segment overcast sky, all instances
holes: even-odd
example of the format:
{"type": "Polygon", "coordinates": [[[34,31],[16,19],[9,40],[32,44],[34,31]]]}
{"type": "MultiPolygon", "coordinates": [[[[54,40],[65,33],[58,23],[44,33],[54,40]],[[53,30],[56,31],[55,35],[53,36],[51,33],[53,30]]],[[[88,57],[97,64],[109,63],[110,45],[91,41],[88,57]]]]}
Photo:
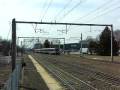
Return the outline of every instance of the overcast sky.
{"type": "MultiPolygon", "coordinates": [[[[120,20],[120,0],[0,0],[0,36],[3,38],[11,38],[11,22],[13,18],[16,18],[16,20],[21,21],[21,20],[30,21],[41,21],[54,22],[56,19],[56,22],[64,22],[83,23],[89,23],[108,24],[113,24],[114,26],[114,30],[116,29],[120,29],[120,24],[119,26],[120,20]]],[[[59,32],[61,30],[65,30],[66,26],[45,25],[39,25],[38,24],[37,29],[42,29],[41,33],[35,33],[35,32],[33,28],[36,25],[27,25],[19,24],[21,25],[17,25],[17,36],[31,36],[50,37],[65,37],[68,39],[74,37],[80,37],[80,35],[82,32],[85,39],[88,36],[94,36],[100,33],[102,31],[99,31],[105,27],[88,27],[68,26],[68,32],[67,34],[59,32]]]]}

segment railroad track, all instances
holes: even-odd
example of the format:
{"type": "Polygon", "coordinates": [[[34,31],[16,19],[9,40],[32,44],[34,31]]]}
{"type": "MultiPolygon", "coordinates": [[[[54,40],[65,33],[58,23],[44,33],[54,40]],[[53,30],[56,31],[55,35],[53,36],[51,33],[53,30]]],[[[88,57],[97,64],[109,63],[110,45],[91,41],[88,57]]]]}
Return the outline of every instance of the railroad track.
{"type": "MultiPolygon", "coordinates": [[[[105,87],[109,89],[118,90],[120,90],[120,78],[117,78],[113,76],[99,71],[95,71],[93,68],[93,70],[89,68],[85,69],[87,68],[80,66],[82,65],[79,66],[75,64],[71,64],[71,67],[69,63],[69,65],[65,64],[64,64],[59,68],[64,68],[64,71],[66,67],[64,66],[70,66],[68,68],[72,67],[72,68],[70,71],[69,69],[70,73],[79,78],[80,76],[81,75],[86,77],[86,80],[85,81],[90,83],[92,85],[96,87],[100,88],[104,87],[105,89],[105,87]],[[99,85],[103,84],[102,85],[102,86],[99,85]]],[[[66,70],[68,71],[68,69],[66,70]]],[[[102,88],[101,90],[103,90],[102,88]]]]}
{"type": "MultiPolygon", "coordinates": [[[[101,71],[96,70],[98,71],[94,70],[96,69],[92,69],[86,66],[86,67],[83,65],[73,64],[69,64],[70,67],[74,67],[79,68],[80,72],[79,70],[80,74],[83,73],[84,73],[89,77],[93,77],[99,80],[104,81],[104,82],[112,85],[113,86],[120,87],[120,78],[118,78],[112,75],[110,75],[101,71]]],[[[67,64],[63,65],[61,66],[63,67],[67,64]]]]}
{"type": "Polygon", "coordinates": [[[56,79],[59,79],[62,83],[66,89],[67,90],[98,90],[98,89],[87,83],[83,81],[78,78],[75,77],[69,73],[63,70],[48,62],[47,62],[41,61],[43,62],[39,62],[43,65],[44,65],[45,68],[56,77],[58,78],[56,79]]]}
{"type": "Polygon", "coordinates": [[[97,90],[99,89],[95,88],[89,84],[83,81],[78,78],[75,77],[69,73],[63,70],[48,62],[45,61],[47,60],[42,61],[44,60],[40,61],[37,62],[41,63],[51,74],[52,72],[52,76],[53,74],[59,81],[60,79],[60,83],[61,81],[64,86],[66,90],[97,90]]]}
{"type": "MultiPolygon", "coordinates": [[[[79,66],[80,67],[76,67],[77,65],[74,66],[74,64],[70,66],[72,67],[75,67],[80,69],[77,71],[73,71],[76,69],[72,69],[71,72],[73,75],[79,78],[81,74],[82,75],[86,77],[86,80],[85,81],[90,83],[92,85],[96,87],[101,88],[104,86],[104,88],[107,88],[109,90],[120,90],[120,78],[115,78],[115,77],[105,73],[99,71],[95,71],[90,69],[86,69],[86,68],[79,66]],[[101,85],[102,84],[102,86],[98,86],[101,85]],[[77,72],[77,76],[76,74],[77,72]]],[[[65,65],[61,66],[64,68],[63,66],[65,65]]],[[[102,88],[101,90],[103,90],[102,88]]]]}
{"type": "Polygon", "coordinates": [[[71,90],[79,90],[80,86],[83,86],[85,88],[87,86],[88,88],[85,89],[81,89],[84,90],[120,90],[120,79],[118,78],[114,78],[116,77],[107,74],[103,72],[101,72],[92,68],[90,68],[86,66],[73,63],[59,62],[60,61],[55,58],[50,56],[46,57],[44,57],[45,61],[43,64],[48,66],[45,67],[48,68],[51,73],[55,74],[56,77],[59,78],[60,81],[69,87],[74,87],[72,88],[68,88],[71,90]],[[85,79],[83,81],[82,78],[79,76],[84,76],[85,79]],[[59,63],[59,65],[55,65],[55,63],[59,63]],[[56,70],[53,69],[55,68],[56,70]],[[89,88],[90,88],[91,89],[87,89],[89,88]],[[63,69],[60,69],[61,68],[63,69]],[[81,83],[83,84],[80,84],[81,83]]]}

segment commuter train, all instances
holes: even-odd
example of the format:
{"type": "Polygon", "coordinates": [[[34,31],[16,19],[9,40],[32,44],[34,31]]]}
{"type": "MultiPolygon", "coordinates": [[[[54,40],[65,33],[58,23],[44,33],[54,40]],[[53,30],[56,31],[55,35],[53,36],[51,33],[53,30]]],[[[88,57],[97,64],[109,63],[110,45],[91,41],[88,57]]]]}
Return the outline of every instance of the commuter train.
{"type": "Polygon", "coordinates": [[[37,53],[47,54],[60,55],[60,52],[58,48],[43,48],[39,49],[34,49],[34,52],[37,53]]]}

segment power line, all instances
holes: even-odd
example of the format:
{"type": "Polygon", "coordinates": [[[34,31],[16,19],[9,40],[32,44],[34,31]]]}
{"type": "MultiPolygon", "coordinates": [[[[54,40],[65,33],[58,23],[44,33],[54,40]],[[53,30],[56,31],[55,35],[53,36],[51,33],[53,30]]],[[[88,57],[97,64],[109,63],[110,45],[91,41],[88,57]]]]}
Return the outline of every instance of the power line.
{"type": "Polygon", "coordinates": [[[34,27],[33,23],[32,26],[36,34],[37,25],[36,23],[34,27]]]}
{"type": "MultiPolygon", "coordinates": [[[[113,0],[109,0],[107,1],[100,6],[94,10],[89,12],[85,15],[79,18],[80,19],[82,19],[90,15],[96,12],[102,8],[108,6],[111,2],[112,4],[113,0]],[[92,13],[92,12],[93,12],[93,13],[92,13]]],[[[106,8],[104,9],[106,9],[110,8],[108,7],[106,8]]],[[[117,4],[115,3],[111,5],[117,4]]],[[[70,25],[68,28],[70,29],[70,25]]],[[[71,11],[73,9],[72,7],[71,11]]],[[[67,13],[65,14],[66,16],[67,14],[67,13]]],[[[79,4],[79,3],[78,2],[78,4],[79,4]]],[[[68,14],[69,14],[70,13],[68,13],[68,14]]],[[[77,20],[78,20],[78,19],[77,18],[77,20]]]]}
{"type": "Polygon", "coordinates": [[[100,15],[96,16],[88,21],[86,22],[92,21],[99,17],[103,16],[113,11],[120,9],[120,6],[113,8],[112,9],[107,11],[108,12],[105,12],[100,15]]]}
{"type": "MultiPolygon", "coordinates": [[[[84,2],[81,0],[78,2],[80,3],[78,3],[74,6],[66,13],[64,14],[61,20],[64,18],[76,8],[81,4],[84,2]]],[[[70,27],[69,25],[68,30],[70,27]]],[[[87,0],[83,1],[85,2],[87,0]]]]}
{"type": "Polygon", "coordinates": [[[66,3],[64,7],[56,14],[55,19],[56,21],[57,16],[59,16],[69,5],[72,1],[73,0],[69,0],[68,3],[66,3]]]}
{"type": "MultiPolygon", "coordinates": [[[[78,19],[77,20],[83,19],[84,18],[96,12],[105,6],[107,5],[105,4],[109,5],[107,4],[113,2],[113,0],[109,0],[94,10],[91,11],[86,14],[78,19]]],[[[76,21],[76,20],[75,19],[75,21],[76,21]]]]}
{"type": "MultiPolygon", "coordinates": [[[[104,11],[103,10],[100,12],[103,12],[108,13],[106,12],[105,11],[107,9],[108,9],[112,6],[117,5],[115,4],[119,2],[112,3],[112,2],[113,1],[113,0],[112,1],[110,0],[106,1],[108,2],[106,2],[94,10],[90,12],[89,12],[85,15],[81,17],[78,19],[77,20],[81,19],[85,19],[83,18],[87,19],[85,17],[87,17],[93,14],[94,13],[94,14],[97,13],[98,10],[102,9],[104,9],[104,11]],[[109,1],[111,1],[110,3],[109,1]],[[111,3],[113,4],[110,4],[111,3]],[[108,7],[106,7],[106,6],[107,6],[108,7]],[[92,12],[93,12],[93,13],[92,14],[92,12]],[[105,7],[105,8],[104,8],[104,7],[105,7]]],[[[85,22],[88,22],[92,20],[93,22],[94,18],[91,19],[85,22]]],[[[96,19],[98,15],[94,17],[96,18],[94,19],[96,19]]],[[[112,10],[108,11],[109,12],[112,10]]],[[[118,1],[120,0],[116,0],[118,1]]],[[[94,16],[95,15],[93,15],[93,16],[94,16]]],[[[102,14],[102,16],[103,16],[103,15],[102,14]]],[[[69,28],[70,28],[70,27],[69,26],[69,28]]],[[[76,20],[75,20],[75,21],[76,21],[76,20]]]]}
{"type": "MultiPolygon", "coordinates": [[[[118,2],[113,3],[110,5],[111,2],[109,2],[109,1],[112,1],[110,0],[104,3],[103,5],[102,5],[96,9],[88,13],[88,14],[85,15],[86,16],[80,17],[79,19],[76,20],[80,20],[80,19],[86,19],[85,17],[91,16],[92,15],[94,16],[94,14],[96,14],[96,13],[98,14],[97,12],[98,12],[98,10],[100,10],[101,9],[101,12],[104,12],[106,9],[109,9],[112,6],[116,5],[116,3],[118,3],[118,2]],[[109,2],[109,3],[108,2],[109,2]],[[107,6],[107,7],[106,7],[107,6]]],[[[119,0],[116,0],[119,1],[119,0]]],[[[113,0],[112,0],[113,1],[113,0]]]]}
{"type": "MultiPolygon", "coordinates": [[[[43,6],[42,7],[42,11],[41,11],[42,13],[45,8],[47,4],[47,0],[44,0],[43,6]]],[[[41,17],[42,19],[42,16],[41,17]]]]}
{"type": "MultiPolygon", "coordinates": [[[[43,13],[43,11],[47,5],[47,0],[45,0],[42,7],[43,8],[42,11],[43,13]]],[[[41,15],[41,22],[43,17],[44,19],[45,14],[47,13],[48,9],[50,6],[48,6],[43,15],[42,17],[41,15]]],[[[34,27],[33,23],[32,26],[35,32],[36,32],[37,25],[36,23],[35,27],[34,27]]],[[[48,3],[50,4],[52,0],[48,3]]]]}
{"type": "Polygon", "coordinates": [[[54,0],[50,0],[50,1],[47,8],[46,9],[43,15],[42,19],[44,19],[45,16],[47,12],[53,1],[54,0]]]}
{"type": "MultiPolygon", "coordinates": [[[[44,1],[41,12],[43,12],[43,11],[45,8],[47,4],[47,0],[44,0],[44,1]]],[[[33,23],[32,26],[35,32],[36,32],[37,25],[36,23],[35,27],[34,27],[33,23]]],[[[41,18],[42,20],[42,15],[41,18]]]]}
{"type": "Polygon", "coordinates": [[[7,40],[8,40],[12,27],[11,21],[9,24],[10,27],[7,35],[7,40]]]}
{"type": "Polygon", "coordinates": [[[76,8],[81,4],[87,0],[81,1],[83,0],[80,0],[76,5],[71,8],[68,12],[63,15],[62,20],[64,18],[69,14],[76,8]]]}
{"type": "Polygon", "coordinates": [[[53,1],[54,0],[50,0],[50,1],[47,8],[46,9],[41,20],[44,19],[45,16],[52,3],[53,1]]]}
{"type": "Polygon", "coordinates": [[[47,4],[47,0],[45,0],[44,5],[43,3],[43,7],[44,9],[47,4]]]}
{"type": "Polygon", "coordinates": [[[62,13],[70,4],[73,0],[69,0],[64,6],[56,15],[54,19],[55,21],[59,15],[60,17],[60,13],[61,15],[62,13]]]}

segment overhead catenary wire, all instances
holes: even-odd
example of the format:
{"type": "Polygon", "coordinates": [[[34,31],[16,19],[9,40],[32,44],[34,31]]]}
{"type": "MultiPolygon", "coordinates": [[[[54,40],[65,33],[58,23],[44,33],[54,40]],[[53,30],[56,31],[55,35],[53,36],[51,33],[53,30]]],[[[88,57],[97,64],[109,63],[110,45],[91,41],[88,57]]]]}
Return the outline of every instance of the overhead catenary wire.
{"type": "Polygon", "coordinates": [[[52,4],[53,2],[53,0],[50,0],[49,4],[48,2],[48,7],[46,9],[41,19],[41,22],[43,20],[48,11],[48,10],[52,4]]]}
{"type": "Polygon", "coordinates": [[[79,2],[75,5],[67,12],[64,14],[60,20],[64,19],[67,15],[68,15],[75,9],[84,2],[87,0],[81,1],[83,0],[79,0],[79,2]]]}
{"type": "MultiPolygon", "coordinates": [[[[84,2],[81,0],[76,4],[76,5],[71,8],[68,12],[64,14],[62,18],[60,20],[64,19],[68,14],[69,14],[81,4],[84,2]]],[[[70,27],[69,25],[68,29],[68,31],[70,27]]],[[[85,2],[87,0],[83,1],[85,2]]]]}
{"type": "Polygon", "coordinates": [[[10,33],[12,29],[12,25],[10,21],[9,23],[9,27],[10,26],[7,36],[7,40],[8,40],[10,33]]]}
{"type": "Polygon", "coordinates": [[[53,1],[54,0],[50,0],[50,3],[49,1],[48,6],[45,11],[43,15],[42,20],[43,20],[45,16],[47,13],[47,12],[51,5],[53,1]]]}
{"type": "MultiPolygon", "coordinates": [[[[44,2],[41,9],[42,9],[41,11],[43,14],[43,11],[47,5],[47,0],[44,0],[44,2]]],[[[41,14],[41,18],[42,20],[42,16],[41,14]]]]}
{"type": "Polygon", "coordinates": [[[83,16],[82,16],[79,18],[74,21],[78,20],[83,19],[87,17],[96,12],[107,5],[113,2],[113,0],[109,0],[107,1],[95,9],[89,12],[83,16]]]}
{"type": "MultiPolygon", "coordinates": [[[[45,0],[42,7],[42,12],[45,8],[45,7],[49,8],[51,6],[47,7],[47,0],[45,0]]],[[[36,23],[34,27],[34,24],[32,24],[32,25],[33,28],[36,34],[37,30],[36,32],[37,27],[37,25],[36,23]]],[[[47,12],[48,11],[44,12],[44,14],[47,12]]],[[[42,18],[41,18],[41,22],[42,20],[42,18]]],[[[46,10],[48,10],[47,8],[46,10]]],[[[43,16],[45,15],[42,16],[40,16],[43,17],[43,16]]],[[[50,5],[50,2],[49,3],[50,5]]]]}
{"type": "Polygon", "coordinates": [[[63,13],[61,12],[64,12],[66,8],[70,5],[73,0],[69,0],[64,6],[55,16],[53,20],[55,20],[56,23],[56,19],[63,13]]]}
{"type": "Polygon", "coordinates": [[[110,13],[111,12],[115,11],[119,9],[120,9],[120,6],[118,6],[116,7],[111,9],[105,12],[100,15],[98,15],[87,21],[88,22],[92,21],[98,18],[99,17],[103,16],[110,13]]]}
{"type": "MultiPolygon", "coordinates": [[[[118,2],[112,3],[113,2],[113,0],[111,1],[111,0],[109,0],[109,1],[105,2],[104,4],[101,5],[101,6],[94,10],[93,11],[89,12],[85,15],[81,17],[78,19],[74,20],[77,21],[77,20],[81,20],[81,19],[87,19],[88,15],[90,17],[92,15],[92,16],[95,16],[98,15],[98,11],[99,11],[99,13],[102,13],[114,6],[115,6],[118,2]],[[110,3],[109,1],[111,1],[110,3]],[[106,2],[109,2],[109,3],[106,2]],[[112,4],[111,3],[112,3],[112,4]],[[106,4],[106,5],[105,5],[106,4]]],[[[119,0],[116,1],[119,1],[119,0]]]]}
{"type": "MultiPolygon", "coordinates": [[[[117,2],[114,3],[112,3],[113,2],[113,0],[112,1],[111,0],[109,0],[94,10],[90,12],[89,12],[87,14],[79,18],[80,18],[73,21],[76,21],[76,20],[81,20],[81,19],[88,19],[84,17],[88,17],[88,16],[93,15],[94,16],[93,14],[97,13],[98,12],[98,10],[102,9],[102,11],[100,13],[103,13],[99,15],[97,14],[97,16],[95,15],[96,16],[86,21],[87,23],[96,19],[97,19],[97,17],[100,17],[103,16],[104,14],[110,13],[111,11],[113,11],[118,8],[118,7],[117,8],[113,8],[111,9],[111,6],[115,6],[116,5],[116,3],[118,3],[119,0],[117,0],[117,2]],[[107,4],[108,1],[109,3],[107,4]],[[110,3],[109,1],[111,1],[110,3]],[[108,11],[106,12],[106,10],[108,11]],[[111,3],[112,3],[112,4],[111,3]],[[104,6],[105,5],[105,6],[104,6]],[[107,6],[107,7],[106,6],[107,6]]],[[[69,28],[70,28],[70,27],[69,28]]]]}
{"type": "MultiPolygon", "coordinates": [[[[44,0],[44,2],[41,9],[42,9],[41,11],[42,13],[45,8],[47,4],[47,0],[44,0]]],[[[32,26],[35,32],[36,32],[37,25],[36,23],[35,27],[34,27],[33,23],[32,26]]],[[[41,18],[42,20],[42,15],[41,18]]]]}
{"type": "Polygon", "coordinates": [[[73,0],[69,0],[65,5],[55,16],[54,20],[56,20],[58,16],[62,14],[62,13],[70,4],[73,0]]]}
{"type": "Polygon", "coordinates": [[[57,18],[61,15],[64,10],[65,12],[65,10],[70,4],[73,0],[69,0],[65,5],[56,15],[54,19],[56,21],[57,18]]]}
{"type": "Polygon", "coordinates": [[[36,34],[37,25],[36,23],[34,27],[33,23],[32,26],[36,34]]]}
{"type": "MultiPolygon", "coordinates": [[[[81,4],[87,0],[83,1],[81,0],[71,8],[68,12],[64,14],[60,20],[64,19],[68,14],[69,14],[81,4]]],[[[67,6],[71,3],[70,2],[66,4],[68,5],[67,6]]],[[[63,7],[63,11],[66,7],[66,5],[64,9],[63,7]]],[[[73,0],[71,0],[71,1],[72,1],[73,0]]],[[[69,27],[70,27],[70,26],[69,25],[69,27]]]]}

